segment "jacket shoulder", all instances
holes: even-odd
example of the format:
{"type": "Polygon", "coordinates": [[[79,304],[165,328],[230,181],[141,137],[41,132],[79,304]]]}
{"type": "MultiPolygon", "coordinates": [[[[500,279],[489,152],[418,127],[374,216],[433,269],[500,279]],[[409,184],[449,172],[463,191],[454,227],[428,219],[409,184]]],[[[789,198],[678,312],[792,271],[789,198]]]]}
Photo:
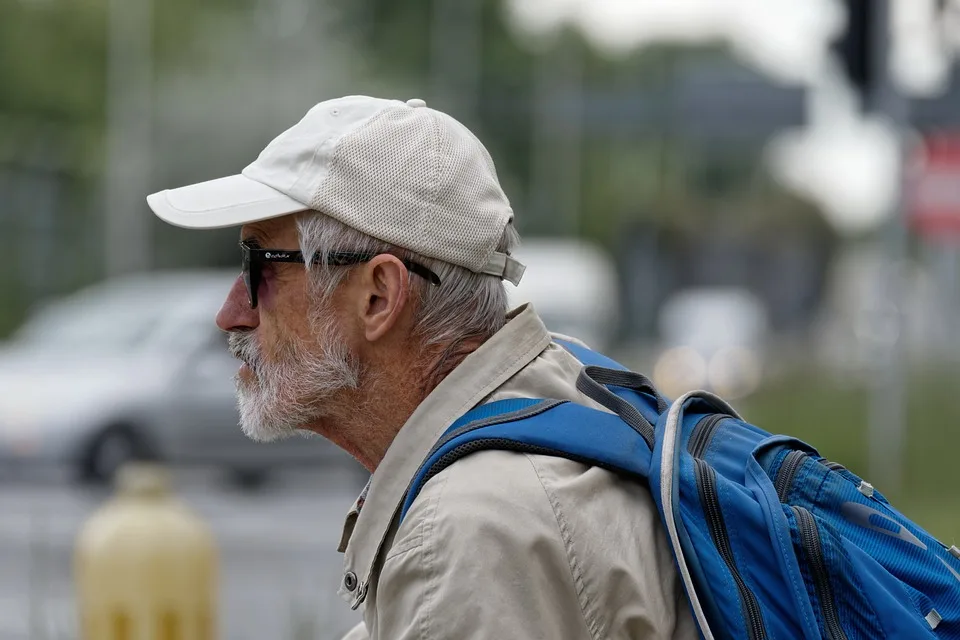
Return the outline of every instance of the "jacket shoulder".
{"type": "Polygon", "coordinates": [[[555,518],[549,499],[531,456],[511,451],[492,450],[474,453],[459,460],[442,471],[425,484],[406,517],[410,521],[429,517],[451,535],[465,534],[472,536],[478,532],[506,528],[518,535],[539,528],[548,531],[556,529],[555,518]],[[523,527],[518,527],[517,519],[522,516],[523,527]]]}
{"type": "Polygon", "coordinates": [[[378,601],[384,599],[396,602],[404,598],[417,603],[417,623],[439,631],[435,637],[545,637],[582,640],[600,638],[585,618],[578,581],[549,498],[528,455],[509,451],[482,451],[463,458],[428,481],[412,505],[384,562],[378,601]],[[447,621],[437,613],[455,605],[459,612],[457,622],[447,621]]]}
{"type": "Polygon", "coordinates": [[[687,637],[687,632],[674,633],[685,627],[684,600],[669,544],[655,503],[645,482],[628,479],[606,470],[559,457],[502,451],[483,451],[460,459],[428,482],[407,517],[420,518],[422,539],[433,545],[432,556],[454,568],[454,574],[482,576],[496,567],[497,576],[517,572],[515,580],[530,580],[556,600],[574,608],[593,637],[687,637]],[[631,611],[632,615],[620,620],[617,611],[631,611]]]}

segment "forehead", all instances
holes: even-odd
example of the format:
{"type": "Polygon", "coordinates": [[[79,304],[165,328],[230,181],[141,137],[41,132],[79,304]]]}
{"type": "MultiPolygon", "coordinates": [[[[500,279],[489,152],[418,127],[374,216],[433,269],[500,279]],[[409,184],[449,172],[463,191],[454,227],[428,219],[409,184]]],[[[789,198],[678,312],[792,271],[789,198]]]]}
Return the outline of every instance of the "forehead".
{"type": "Polygon", "coordinates": [[[240,232],[242,241],[255,240],[265,247],[269,246],[273,248],[291,248],[284,245],[291,243],[297,243],[298,235],[295,214],[285,216],[243,225],[240,232]]]}

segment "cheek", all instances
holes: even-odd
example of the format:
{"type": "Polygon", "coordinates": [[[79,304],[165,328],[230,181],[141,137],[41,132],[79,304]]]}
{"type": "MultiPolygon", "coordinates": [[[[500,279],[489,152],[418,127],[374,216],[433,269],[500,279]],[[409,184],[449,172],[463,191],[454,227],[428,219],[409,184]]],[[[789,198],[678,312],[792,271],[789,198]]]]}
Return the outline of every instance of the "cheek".
{"type": "Polygon", "coordinates": [[[260,325],[258,329],[265,358],[272,363],[280,363],[298,348],[311,348],[315,339],[308,322],[306,311],[284,305],[278,308],[265,309],[261,313],[260,325]]]}
{"type": "Polygon", "coordinates": [[[289,352],[292,340],[295,336],[285,313],[278,313],[278,308],[273,305],[263,304],[260,314],[260,321],[257,331],[257,335],[262,357],[265,363],[275,365],[282,362],[289,352]]]}
{"type": "Polygon", "coordinates": [[[310,299],[309,281],[301,265],[284,265],[288,268],[278,273],[264,273],[264,285],[259,293],[272,313],[285,319],[303,316],[308,306],[310,299]]]}
{"type": "Polygon", "coordinates": [[[264,271],[261,286],[258,293],[259,297],[260,323],[275,336],[299,335],[300,326],[307,315],[309,298],[304,276],[297,273],[284,273],[283,277],[264,271]]]}
{"type": "Polygon", "coordinates": [[[276,331],[276,327],[268,322],[262,320],[257,330],[257,336],[259,349],[259,353],[262,363],[271,366],[277,363],[280,350],[280,342],[276,331]]]}

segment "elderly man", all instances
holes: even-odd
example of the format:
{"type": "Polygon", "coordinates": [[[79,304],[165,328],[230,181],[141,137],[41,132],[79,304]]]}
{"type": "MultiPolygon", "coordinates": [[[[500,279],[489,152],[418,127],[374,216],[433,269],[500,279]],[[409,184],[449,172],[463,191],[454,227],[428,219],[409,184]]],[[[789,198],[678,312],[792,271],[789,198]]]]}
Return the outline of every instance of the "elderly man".
{"type": "Polygon", "coordinates": [[[147,200],[159,218],[190,229],[239,226],[243,268],[216,318],[241,366],[236,378],[242,430],[252,439],[269,441],[307,430],[319,433],[352,454],[374,475],[346,519],[341,547],[346,559],[339,593],[354,607],[363,607],[363,621],[347,638],[454,640],[468,638],[618,639],[698,637],[655,505],[646,486],[564,458],[500,451],[477,452],[430,478],[401,522],[397,511],[421,462],[447,427],[476,405],[511,397],[555,398],[596,406],[574,386],[582,364],[552,337],[530,306],[509,312],[503,280],[518,282],[525,268],[510,255],[518,242],[513,213],[486,148],[463,124],[415,99],[406,102],[354,96],[318,103],[301,121],[275,139],[242,174],[150,195],[147,200]]]}

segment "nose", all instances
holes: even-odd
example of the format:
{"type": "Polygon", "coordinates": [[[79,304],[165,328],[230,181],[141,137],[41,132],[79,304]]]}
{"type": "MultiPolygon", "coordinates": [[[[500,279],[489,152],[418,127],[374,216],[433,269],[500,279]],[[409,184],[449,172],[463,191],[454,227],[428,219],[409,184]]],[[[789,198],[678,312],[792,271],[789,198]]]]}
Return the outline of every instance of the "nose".
{"type": "Polygon", "coordinates": [[[251,309],[245,284],[242,276],[238,276],[234,282],[225,300],[216,317],[216,325],[223,331],[228,332],[255,329],[259,324],[259,316],[258,309],[251,309]]]}

